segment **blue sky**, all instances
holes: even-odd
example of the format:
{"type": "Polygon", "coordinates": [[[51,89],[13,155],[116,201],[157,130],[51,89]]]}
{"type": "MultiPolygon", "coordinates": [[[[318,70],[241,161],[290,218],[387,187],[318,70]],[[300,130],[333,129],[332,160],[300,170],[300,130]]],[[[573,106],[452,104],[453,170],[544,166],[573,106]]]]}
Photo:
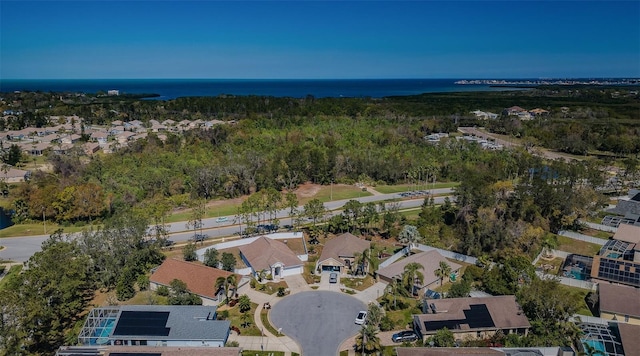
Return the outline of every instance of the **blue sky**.
{"type": "Polygon", "coordinates": [[[195,1],[191,2],[163,1],[40,1],[0,1],[0,79],[143,78],[321,79],[346,78],[447,78],[640,77],[640,1],[412,1],[408,2],[364,1],[346,2],[338,1],[195,1]]]}

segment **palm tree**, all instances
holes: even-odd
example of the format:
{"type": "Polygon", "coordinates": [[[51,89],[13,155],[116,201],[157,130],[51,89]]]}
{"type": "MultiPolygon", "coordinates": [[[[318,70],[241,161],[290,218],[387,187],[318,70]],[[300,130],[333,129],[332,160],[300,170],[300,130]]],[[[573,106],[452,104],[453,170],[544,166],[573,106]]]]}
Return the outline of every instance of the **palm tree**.
{"type": "Polygon", "coordinates": [[[440,280],[441,287],[443,285],[443,281],[445,277],[449,276],[451,272],[451,266],[446,263],[445,261],[441,261],[439,264],[439,268],[435,270],[435,274],[440,280]]]}
{"type": "Polygon", "coordinates": [[[405,286],[410,295],[413,295],[414,287],[418,281],[421,287],[424,282],[424,277],[423,273],[418,270],[425,268],[422,265],[416,262],[413,262],[408,264],[404,267],[404,271],[402,275],[402,279],[405,286]]]}
{"type": "Polygon", "coordinates": [[[418,242],[422,239],[421,235],[415,226],[411,225],[405,225],[400,233],[398,237],[398,241],[402,243],[407,243],[410,250],[417,242],[418,242]]]}
{"type": "Polygon", "coordinates": [[[230,299],[229,298],[229,291],[232,290],[237,294],[237,286],[238,282],[235,274],[232,274],[227,277],[219,277],[216,279],[215,288],[216,292],[223,288],[226,300],[230,299]]]}
{"type": "Polygon", "coordinates": [[[580,352],[579,355],[590,356],[604,356],[608,355],[604,352],[595,348],[595,347],[583,341],[582,346],[583,344],[584,351],[580,352]]]}
{"type": "Polygon", "coordinates": [[[364,325],[361,330],[359,334],[356,338],[356,351],[361,353],[361,355],[370,354],[376,354],[382,350],[379,337],[377,335],[377,329],[371,325],[364,325]]]}
{"type": "Polygon", "coordinates": [[[377,304],[372,302],[373,303],[369,303],[367,311],[367,323],[372,326],[376,328],[378,328],[379,325],[383,316],[383,314],[382,310],[377,304]]]}

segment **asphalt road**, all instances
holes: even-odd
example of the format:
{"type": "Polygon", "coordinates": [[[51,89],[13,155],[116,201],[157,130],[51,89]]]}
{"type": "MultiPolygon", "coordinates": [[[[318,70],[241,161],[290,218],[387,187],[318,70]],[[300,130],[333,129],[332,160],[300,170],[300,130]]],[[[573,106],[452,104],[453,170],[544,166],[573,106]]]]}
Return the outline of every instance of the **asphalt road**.
{"type": "Polygon", "coordinates": [[[270,315],[271,322],[278,328],[282,328],[282,332],[296,340],[303,350],[302,354],[306,356],[320,356],[337,355],[340,344],[346,339],[354,335],[359,331],[361,326],[355,324],[356,314],[361,310],[366,310],[365,304],[353,297],[340,292],[322,291],[310,291],[297,293],[287,297],[275,304],[270,315]]]}
{"type": "MultiPolygon", "coordinates": [[[[7,238],[0,238],[0,245],[6,247],[0,251],[0,260],[8,260],[18,262],[23,262],[28,260],[30,256],[41,249],[41,243],[47,239],[49,235],[40,235],[36,236],[30,236],[7,238]]],[[[202,232],[213,238],[227,236],[232,236],[240,232],[241,227],[244,231],[245,225],[241,226],[234,222],[234,216],[227,216],[227,222],[217,223],[215,218],[203,219],[203,225],[202,232]]],[[[178,222],[169,225],[170,239],[177,243],[187,241],[194,236],[193,230],[187,231],[186,222],[178,222]]],[[[402,198],[397,194],[383,194],[357,198],[355,199],[364,203],[402,198]]],[[[341,213],[339,209],[343,207],[349,200],[341,200],[324,203],[326,210],[333,210],[332,215],[341,213]]],[[[423,202],[423,198],[411,200],[403,200],[398,202],[400,209],[405,209],[419,207],[423,202]]],[[[289,224],[288,209],[278,211],[277,215],[282,224],[289,224]]],[[[446,188],[432,190],[434,195],[452,194],[452,189],[446,188]]],[[[433,201],[437,204],[443,203],[445,197],[436,197],[433,201]]]]}

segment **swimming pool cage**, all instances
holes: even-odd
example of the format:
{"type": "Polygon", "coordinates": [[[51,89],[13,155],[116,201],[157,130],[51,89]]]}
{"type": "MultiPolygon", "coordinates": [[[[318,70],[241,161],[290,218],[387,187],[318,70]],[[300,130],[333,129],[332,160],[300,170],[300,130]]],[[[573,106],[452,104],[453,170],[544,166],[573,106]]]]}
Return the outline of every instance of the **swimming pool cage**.
{"type": "Polygon", "coordinates": [[[114,327],[120,311],[120,307],[102,307],[91,310],[78,337],[79,343],[82,345],[109,345],[109,337],[114,327]]]}

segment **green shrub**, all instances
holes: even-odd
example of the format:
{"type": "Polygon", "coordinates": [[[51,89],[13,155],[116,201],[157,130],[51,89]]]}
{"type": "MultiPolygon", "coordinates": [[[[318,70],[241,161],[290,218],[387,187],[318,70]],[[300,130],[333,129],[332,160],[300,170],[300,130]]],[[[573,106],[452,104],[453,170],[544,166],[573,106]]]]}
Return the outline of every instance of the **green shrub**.
{"type": "Polygon", "coordinates": [[[388,315],[384,315],[381,320],[380,323],[380,330],[383,331],[388,331],[393,330],[395,326],[394,322],[388,315]]]}
{"type": "Polygon", "coordinates": [[[140,291],[144,291],[148,289],[150,284],[149,279],[150,278],[146,275],[141,275],[137,277],[137,282],[136,282],[138,286],[140,291]]]}
{"type": "Polygon", "coordinates": [[[157,294],[160,296],[165,296],[165,297],[169,295],[169,290],[167,286],[159,286],[156,291],[156,295],[157,294]]]}
{"type": "Polygon", "coordinates": [[[286,292],[286,289],[283,287],[279,287],[277,292],[277,296],[280,297],[281,297],[285,296],[286,292]]]}

